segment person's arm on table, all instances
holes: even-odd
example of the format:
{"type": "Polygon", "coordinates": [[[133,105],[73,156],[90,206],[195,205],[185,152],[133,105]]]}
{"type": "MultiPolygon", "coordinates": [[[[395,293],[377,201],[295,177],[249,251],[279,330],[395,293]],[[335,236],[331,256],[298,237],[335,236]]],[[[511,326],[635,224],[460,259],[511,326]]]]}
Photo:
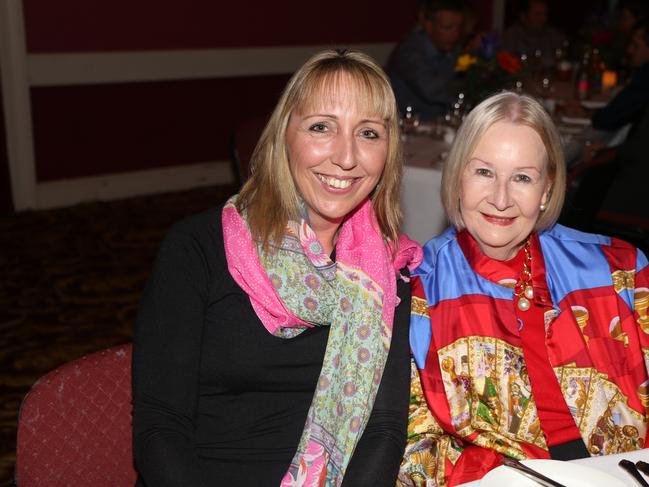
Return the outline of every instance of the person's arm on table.
{"type": "Polygon", "coordinates": [[[599,130],[606,130],[611,131],[616,130],[629,123],[633,123],[640,115],[647,106],[649,102],[649,91],[646,86],[642,86],[641,81],[634,80],[604,107],[596,111],[592,118],[592,126],[599,130]]]}
{"type": "Polygon", "coordinates": [[[165,239],[159,252],[154,269],[141,300],[137,321],[134,345],[133,368],[134,401],[133,424],[134,453],[137,470],[147,485],[159,487],[204,486],[199,462],[193,448],[194,416],[197,406],[202,328],[207,297],[208,278],[204,257],[196,240],[175,228],[165,239]]]}

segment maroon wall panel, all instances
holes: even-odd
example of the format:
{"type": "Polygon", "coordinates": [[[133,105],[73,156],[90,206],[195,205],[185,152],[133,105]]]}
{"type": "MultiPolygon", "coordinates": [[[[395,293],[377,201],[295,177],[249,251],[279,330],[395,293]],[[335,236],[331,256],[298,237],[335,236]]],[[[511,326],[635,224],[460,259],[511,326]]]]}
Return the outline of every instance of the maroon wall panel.
{"type": "MultiPolygon", "coordinates": [[[[37,176],[39,182],[223,159],[228,158],[228,142],[238,122],[252,116],[269,113],[289,76],[284,75],[209,80],[31,88],[37,176]]],[[[101,2],[84,0],[24,0],[24,7],[28,53],[38,53],[163,50],[244,47],[264,47],[397,41],[411,26],[416,16],[417,0],[335,0],[323,3],[311,3],[300,1],[231,2],[208,0],[114,0],[101,2]]]]}
{"type": "Polygon", "coordinates": [[[287,75],[176,82],[131,83],[108,85],[32,88],[32,96],[37,180],[41,182],[61,179],[123,172],[228,158],[228,141],[238,123],[251,117],[270,113],[288,78],[287,75]]]}
{"type": "Polygon", "coordinates": [[[273,1],[173,0],[107,0],[103,1],[81,0],[24,0],[28,51],[33,53],[131,50],[183,49],[291,45],[394,41],[398,40],[415,18],[416,0],[333,0],[326,2],[309,2],[294,0],[273,1]]]}

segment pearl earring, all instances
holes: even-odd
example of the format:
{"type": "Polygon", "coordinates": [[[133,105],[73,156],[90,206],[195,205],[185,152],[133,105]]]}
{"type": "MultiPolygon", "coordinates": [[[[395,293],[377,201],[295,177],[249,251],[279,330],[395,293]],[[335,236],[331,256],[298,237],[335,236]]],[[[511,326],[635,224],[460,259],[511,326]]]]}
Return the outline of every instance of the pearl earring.
{"type": "Polygon", "coordinates": [[[540,204],[540,208],[539,206],[540,211],[545,211],[546,209],[546,205],[544,204],[540,204]]]}

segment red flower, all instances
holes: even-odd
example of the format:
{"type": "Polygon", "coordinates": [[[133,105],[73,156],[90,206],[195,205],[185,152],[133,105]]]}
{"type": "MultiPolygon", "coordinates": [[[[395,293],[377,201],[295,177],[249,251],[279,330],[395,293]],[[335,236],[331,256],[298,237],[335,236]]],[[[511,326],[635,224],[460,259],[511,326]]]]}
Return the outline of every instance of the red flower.
{"type": "Polygon", "coordinates": [[[505,71],[511,74],[518,73],[521,69],[521,63],[519,59],[515,56],[508,52],[500,51],[497,56],[498,65],[505,71]]]}

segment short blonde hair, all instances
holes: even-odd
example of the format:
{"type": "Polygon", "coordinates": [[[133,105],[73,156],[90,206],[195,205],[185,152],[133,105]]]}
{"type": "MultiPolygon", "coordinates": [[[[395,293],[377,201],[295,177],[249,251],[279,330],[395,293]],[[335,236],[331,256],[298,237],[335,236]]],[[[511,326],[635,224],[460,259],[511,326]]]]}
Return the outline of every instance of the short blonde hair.
{"type": "Polygon", "coordinates": [[[354,86],[359,94],[355,101],[360,110],[378,117],[386,122],[388,138],[388,151],[384,169],[376,187],[370,195],[381,232],[386,240],[397,242],[401,218],[400,195],[403,163],[398,124],[398,113],[394,94],[389,81],[382,68],[369,56],[355,50],[325,50],[313,56],[292,76],[278,102],[263,132],[251,158],[251,175],[240,192],[237,205],[239,212],[245,211],[253,235],[261,240],[265,246],[269,240],[277,241],[282,238],[287,220],[299,218],[300,197],[290,171],[286,138],[287,125],[292,114],[313,108],[318,108],[336,97],[345,86],[354,86]]]}
{"type": "Polygon", "coordinates": [[[464,228],[459,201],[463,173],[480,139],[491,126],[501,120],[530,127],[539,135],[546,149],[548,175],[551,182],[551,187],[546,207],[536,222],[535,229],[540,230],[550,227],[557,221],[562,209],[565,195],[566,173],[565,163],[559,135],[553,122],[540,103],[530,96],[504,91],[488,98],[475,107],[469,114],[461,126],[456,136],[443,169],[441,198],[449,220],[457,229],[464,228]]]}

